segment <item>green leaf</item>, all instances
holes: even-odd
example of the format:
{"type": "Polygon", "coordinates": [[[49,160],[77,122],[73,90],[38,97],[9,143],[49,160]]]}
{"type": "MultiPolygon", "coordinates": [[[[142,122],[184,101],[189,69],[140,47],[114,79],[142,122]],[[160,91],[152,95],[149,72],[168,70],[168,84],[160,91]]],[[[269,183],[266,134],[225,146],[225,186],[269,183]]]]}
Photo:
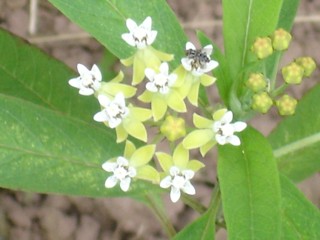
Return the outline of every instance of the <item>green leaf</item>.
{"type": "Polygon", "coordinates": [[[109,196],[141,196],[147,192],[159,189],[140,181],[133,182],[132,189],[127,193],[123,193],[118,186],[108,190],[104,186],[104,182],[110,174],[104,171],[101,166],[106,160],[123,154],[123,145],[116,144],[115,135],[111,130],[104,131],[90,124],[68,117],[56,112],[20,99],[0,94],[0,166],[0,186],[6,188],[45,193],[55,193],[96,197],[109,196]]]}
{"type": "Polygon", "coordinates": [[[249,61],[248,54],[255,38],[259,36],[266,36],[271,34],[275,29],[277,25],[281,7],[283,1],[281,0],[270,1],[260,0],[225,0],[222,2],[223,6],[223,29],[225,53],[226,58],[228,62],[232,80],[234,81],[240,77],[238,75],[242,69],[249,61]]]}
{"type": "Polygon", "coordinates": [[[320,170],[320,110],[319,105],[320,85],[317,85],[300,100],[297,107],[295,115],[285,118],[273,131],[268,138],[271,145],[274,151],[274,154],[277,160],[279,169],[284,175],[295,181],[300,181],[315,173],[320,170]]]}
{"type": "Polygon", "coordinates": [[[65,14],[69,18],[94,37],[116,56],[122,59],[129,57],[136,51],[121,39],[121,34],[128,32],[125,22],[127,18],[131,18],[139,24],[148,16],[152,16],[152,28],[158,31],[157,38],[153,45],[156,49],[177,55],[173,61],[174,67],[180,64],[180,59],[184,54],[184,46],[187,40],[185,35],[174,14],[165,1],[151,0],[119,0],[115,1],[109,0],[75,0],[71,1],[59,0],[48,0],[55,6],[65,14]]]}
{"type": "Polygon", "coordinates": [[[218,161],[218,175],[220,184],[224,214],[228,231],[228,239],[232,240],[237,239],[246,239],[244,240],[257,239],[262,240],[279,239],[280,235],[280,206],[281,200],[279,178],[275,160],[272,154],[272,150],[266,139],[262,135],[252,128],[249,128],[240,134],[241,141],[241,145],[237,147],[231,145],[221,146],[218,147],[219,158],[218,161]]]}
{"type": "Polygon", "coordinates": [[[92,97],[86,97],[78,95],[78,90],[68,85],[68,79],[78,76],[62,63],[49,57],[37,48],[27,44],[20,39],[12,35],[4,30],[0,29],[0,93],[18,98],[43,106],[59,113],[77,118],[83,121],[93,123],[92,116],[100,108],[97,100],[92,97]]]}
{"type": "Polygon", "coordinates": [[[320,239],[320,213],[318,209],[308,201],[302,193],[285,177],[281,175],[282,202],[282,209],[281,213],[282,217],[282,226],[281,239],[283,240],[320,239]]]}

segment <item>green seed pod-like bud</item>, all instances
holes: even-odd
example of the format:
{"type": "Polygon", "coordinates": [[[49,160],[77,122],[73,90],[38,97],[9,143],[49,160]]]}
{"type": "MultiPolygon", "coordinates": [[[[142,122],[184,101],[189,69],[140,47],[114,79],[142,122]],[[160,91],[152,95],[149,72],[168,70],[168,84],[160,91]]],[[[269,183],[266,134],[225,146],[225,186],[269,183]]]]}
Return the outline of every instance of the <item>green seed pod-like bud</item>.
{"type": "Polygon", "coordinates": [[[265,89],[267,85],[267,83],[265,77],[260,73],[251,73],[248,80],[247,79],[246,86],[254,92],[258,92],[265,89]]]}
{"type": "Polygon", "coordinates": [[[182,118],[178,118],[171,116],[167,116],[165,120],[162,124],[160,128],[161,133],[170,141],[174,141],[186,135],[185,122],[186,121],[182,118]]]}
{"type": "Polygon", "coordinates": [[[281,98],[276,101],[276,105],[278,109],[280,115],[284,116],[287,115],[291,115],[295,113],[296,106],[297,104],[297,100],[286,94],[281,97],[281,98]]]}
{"type": "Polygon", "coordinates": [[[302,67],[303,67],[304,71],[304,75],[305,77],[309,77],[313,72],[316,68],[316,64],[314,60],[310,57],[299,57],[294,61],[302,67]]]}
{"type": "Polygon", "coordinates": [[[291,84],[300,84],[302,80],[302,78],[304,74],[304,69],[298,64],[294,62],[282,68],[282,75],[286,83],[291,84]]]}
{"type": "Polygon", "coordinates": [[[259,59],[262,59],[267,57],[273,53],[273,50],[271,40],[269,37],[264,37],[262,38],[258,37],[255,41],[252,47],[252,50],[256,55],[259,59]]]}
{"type": "Polygon", "coordinates": [[[270,109],[273,104],[273,102],[271,98],[268,94],[267,92],[260,92],[262,93],[255,94],[253,95],[252,102],[252,109],[258,112],[265,113],[270,109]]]}
{"type": "Polygon", "coordinates": [[[285,30],[281,28],[275,31],[271,37],[272,39],[272,44],[274,49],[280,51],[285,50],[288,48],[292,38],[291,34],[285,30]]]}

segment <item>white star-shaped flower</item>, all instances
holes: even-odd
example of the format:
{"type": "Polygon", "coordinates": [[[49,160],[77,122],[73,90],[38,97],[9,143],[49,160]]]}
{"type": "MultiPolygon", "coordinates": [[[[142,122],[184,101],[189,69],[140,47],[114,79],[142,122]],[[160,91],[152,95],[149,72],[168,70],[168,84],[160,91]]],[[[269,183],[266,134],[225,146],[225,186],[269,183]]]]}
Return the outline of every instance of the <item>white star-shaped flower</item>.
{"type": "Polygon", "coordinates": [[[208,45],[206,46],[202,49],[197,50],[194,45],[190,42],[186,42],[186,54],[187,56],[181,59],[181,62],[183,66],[186,70],[191,72],[194,76],[200,76],[203,74],[211,71],[219,65],[217,61],[211,60],[210,54],[211,55],[213,50],[213,46],[212,45],[208,45]]]}
{"type": "Polygon", "coordinates": [[[181,171],[178,167],[174,166],[172,166],[169,171],[170,175],[164,178],[160,183],[160,187],[163,188],[167,188],[171,187],[170,196],[172,202],[177,202],[179,199],[181,195],[181,190],[187,194],[192,195],[196,194],[195,193],[195,189],[191,183],[190,182],[194,175],[194,171],[190,170],[183,170],[181,171]]]}
{"type": "Polygon", "coordinates": [[[106,179],[105,183],[105,187],[108,188],[113,188],[119,181],[120,183],[120,187],[124,192],[128,191],[129,187],[130,187],[131,179],[137,175],[137,172],[135,168],[131,166],[129,166],[129,163],[127,159],[123,157],[118,157],[116,161],[117,162],[105,162],[102,166],[103,169],[108,172],[112,172],[113,174],[106,179]]]}
{"type": "Polygon", "coordinates": [[[128,114],[130,110],[126,107],[125,103],[125,99],[123,93],[118,93],[113,100],[111,100],[107,97],[104,95],[99,95],[98,98],[100,105],[104,107],[104,109],[94,115],[94,120],[100,122],[108,122],[109,127],[112,128],[116,128],[128,114]]]}
{"type": "Polygon", "coordinates": [[[239,121],[234,123],[231,123],[231,122],[233,118],[233,114],[231,111],[227,111],[222,117],[219,121],[215,121],[213,125],[213,130],[215,133],[215,138],[218,143],[222,145],[229,143],[235,146],[239,146],[241,144],[240,140],[238,136],[234,135],[235,132],[240,132],[244,130],[246,128],[247,124],[244,122],[239,121]]]}
{"type": "Polygon", "coordinates": [[[168,63],[164,62],[159,66],[160,73],[155,73],[155,71],[154,70],[150,68],[146,68],[145,70],[145,74],[149,81],[146,85],[146,89],[150,91],[151,92],[158,92],[162,94],[164,94],[168,93],[170,88],[175,82],[177,78],[177,74],[169,74],[169,68],[168,63]]]}
{"type": "Polygon", "coordinates": [[[152,20],[150,16],[149,16],[138,26],[136,22],[130,18],[126,20],[126,25],[129,31],[129,33],[125,33],[121,36],[123,40],[129,44],[131,46],[139,48],[137,49],[142,49],[152,44],[155,40],[157,35],[157,31],[153,30],[151,30],[152,24],[152,20]]]}
{"type": "Polygon", "coordinates": [[[79,94],[88,96],[93,94],[94,92],[100,88],[101,84],[102,77],[101,73],[99,69],[95,64],[93,65],[91,70],[87,69],[84,65],[81,64],[77,64],[77,69],[80,75],[79,77],[75,78],[69,80],[69,84],[74,87],[79,89],[79,94]]]}

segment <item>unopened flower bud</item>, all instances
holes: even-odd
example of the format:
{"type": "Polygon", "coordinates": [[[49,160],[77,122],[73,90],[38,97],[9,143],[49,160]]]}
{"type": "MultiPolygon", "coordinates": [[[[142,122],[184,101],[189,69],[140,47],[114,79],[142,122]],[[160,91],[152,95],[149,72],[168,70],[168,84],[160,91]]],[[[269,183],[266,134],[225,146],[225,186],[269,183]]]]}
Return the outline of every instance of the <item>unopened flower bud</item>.
{"type": "Polygon", "coordinates": [[[178,118],[171,116],[167,116],[165,120],[162,124],[160,128],[161,133],[170,141],[174,141],[186,135],[185,122],[186,121],[182,118],[178,118]]]}
{"type": "Polygon", "coordinates": [[[291,84],[300,84],[302,80],[303,74],[304,76],[304,71],[303,67],[298,64],[294,62],[291,63],[283,68],[282,69],[282,75],[286,83],[291,84]]]}
{"type": "Polygon", "coordinates": [[[254,73],[250,74],[249,78],[246,83],[246,86],[254,92],[258,92],[266,88],[267,84],[267,83],[264,76],[260,73],[254,73]]]}
{"type": "Polygon", "coordinates": [[[262,93],[255,94],[253,95],[252,100],[252,109],[256,111],[261,113],[265,113],[270,109],[273,104],[273,102],[271,98],[268,94],[267,92],[260,92],[262,93]]]}
{"type": "Polygon", "coordinates": [[[295,62],[301,66],[304,70],[304,75],[305,77],[309,77],[313,72],[316,68],[316,64],[314,60],[310,57],[300,57],[295,60],[295,62]]]}
{"type": "Polygon", "coordinates": [[[271,40],[269,37],[264,37],[262,38],[258,37],[255,41],[252,47],[252,50],[256,55],[259,59],[262,59],[267,57],[273,53],[273,50],[271,40]]]}
{"type": "Polygon", "coordinates": [[[285,50],[288,48],[292,38],[291,34],[285,30],[281,28],[275,31],[271,37],[272,39],[272,44],[274,49],[280,51],[285,50]]]}
{"type": "Polygon", "coordinates": [[[287,115],[291,115],[295,113],[296,106],[297,104],[297,100],[290,96],[286,94],[281,97],[281,98],[276,101],[276,105],[278,109],[280,115],[284,116],[287,115]]]}

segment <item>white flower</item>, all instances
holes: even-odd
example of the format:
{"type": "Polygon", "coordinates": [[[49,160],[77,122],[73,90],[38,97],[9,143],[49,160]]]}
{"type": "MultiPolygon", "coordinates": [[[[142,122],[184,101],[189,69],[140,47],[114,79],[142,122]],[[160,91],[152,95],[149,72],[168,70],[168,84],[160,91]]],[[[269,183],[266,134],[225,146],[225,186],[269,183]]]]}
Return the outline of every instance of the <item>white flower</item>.
{"type": "Polygon", "coordinates": [[[147,17],[143,22],[143,23],[138,26],[136,22],[131,19],[127,19],[126,21],[126,25],[129,31],[129,33],[125,33],[121,35],[122,39],[130,45],[139,49],[142,49],[152,44],[155,40],[157,35],[157,31],[153,30],[151,30],[152,25],[152,21],[151,17],[147,17]]]}
{"type": "Polygon", "coordinates": [[[91,70],[87,69],[84,65],[80,64],[77,64],[77,69],[80,75],[79,77],[75,78],[69,80],[69,84],[74,87],[79,89],[79,94],[84,95],[91,95],[97,90],[100,88],[102,77],[101,73],[99,69],[95,64],[93,65],[91,70]]]}
{"type": "Polygon", "coordinates": [[[218,62],[211,60],[210,54],[211,55],[212,53],[213,47],[212,45],[208,45],[203,48],[204,49],[197,50],[194,45],[190,42],[186,42],[186,53],[187,57],[181,59],[181,62],[183,66],[186,70],[191,72],[194,76],[200,76],[203,74],[211,71],[218,66],[218,62]]]}
{"type": "Polygon", "coordinates": [[[118,93],[113,100],[111,100],[107,97],[104,95],[99,95],[98,98],[100,105],[104,107],[104,109],[94,115],[94,120],[99,122],[103,122],[107,121],[110,128],[114,128],[121,124],[122,120],[128,115],[129,111],[125,104],[125,99],[123,93],[118,93]]]}
{"type": "Polygon", "coordinates": [[[127,159],[123,157],[118,157],[116,161],[117,162],[110,162],[108,161],[103,164],[102,167],[105,171],[114,173],[112,175],[106,179],[105,183],[105,187],[108,188],[113,188],[119,181],[120,183],[120,187],[124,192],[128,191],[131,182],[131,178],[135,177],[137,173],[135,168],[131,166],[129,166],[129,163],[127,159]]]}
{"type": "Polygon", "coordinates": [[[233,133],[242,131],[246,128],[247,124],[244,122],[237,121],[239,122],[231,123],[231,122],[233,118],[233,114],[231,111],[227,111],[222,117],[219,121],[215,121],[213,125],[213,130],[215,133],[215,138],[218,143],[222,145],[229,143],[235,146],[239,146],[241,143],[239,137],[238,137],[233,133]]]}
{"type": "Polygon", "coordinates": [[[146,77],[151,81],[146,84],[146,89],[152,92],[158,92],[162,94],[164,94],[168,93],[170,88],[175,82],[177,78],[177,74],[170,74],[169,76],[169,67],[167,63],[163,62],[160,66],[160,73],[156,74],[154,70],[150,68],[145,68],[145,73],[146,77]]]}
{"type": "Polygon", "coordinates": [[[181,195],[181,190],[187,194],[192,195],[196,194],[195,193],[195,189],[191,183],[190,182],[194,175],[194,171],[190,170],[184,170],[180,171],[179,167],[173,166],[169,169],[170,175],[164,178],[160,183],[160,187],[163,188],[167,188],[171,187],[170,197],[172,202],[177,202],[179,199],[181,195]]]}

